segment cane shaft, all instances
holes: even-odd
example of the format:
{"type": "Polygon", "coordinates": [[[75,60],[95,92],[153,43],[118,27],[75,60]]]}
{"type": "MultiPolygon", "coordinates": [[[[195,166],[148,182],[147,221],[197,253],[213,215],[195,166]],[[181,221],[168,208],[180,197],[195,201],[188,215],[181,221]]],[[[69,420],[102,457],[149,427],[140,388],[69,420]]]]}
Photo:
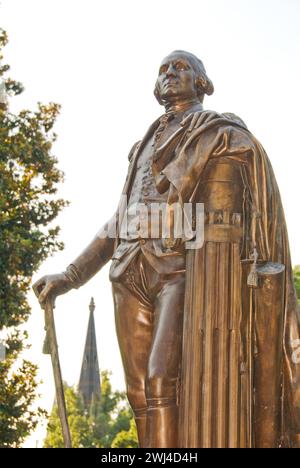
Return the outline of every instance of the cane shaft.
{"type": "Polygon", "coordinates": [[[45,307],[46,340],[47,346],[49,349],[51,356],[55,385],[57,403],[59,415],[61,423],[63,437],[64,443],[65,448],[72,448],[71,441],[70,432],[68,423],[66,407],[63,384],[62,376],[59,358],[57,340],[56,334],[54,316],[52,303],[48,302],[45,307]]]}

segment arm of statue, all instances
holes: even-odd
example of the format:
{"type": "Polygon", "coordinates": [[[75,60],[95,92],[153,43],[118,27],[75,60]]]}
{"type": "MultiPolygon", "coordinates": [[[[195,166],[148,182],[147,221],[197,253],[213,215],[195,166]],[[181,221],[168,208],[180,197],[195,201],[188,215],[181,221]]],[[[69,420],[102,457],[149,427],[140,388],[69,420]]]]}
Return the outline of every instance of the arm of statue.
{"type": "MultiPolygon", "coordinates": [[[[115,230],[118,226],[120,207],[123,202],[122,198],[117,211],[110,220],[106,223],[93,240],[87,247],[67,268],[64,272],[57,274],[44,276],[33,285],[33,289],[42,307],[44,307],[45,303],[50,300],[54,304],[56,297],[66,293],[72,289],[77,289],[90,280],[112,257],[115,247],[116,232],[115,230]]],[[[130,164],[133,160],[134,152],[138,149],[139,141],[133,145],[128,157],[130,164]]],[[[125,189],[122,192],[123,195],[125,189]]]]}
{"type": "Polygon", "coordinates": [[[33,289],[42,307],[43,307],[48,300],[54,304],[56,297],[66,293],[72,289],[77,289],[87,282],[111,259],[114,250],[115,240],[107,235],[109,223],[107,223],[87,247],[67,268],[64,272],[58,274],[48,275],[44,276],[33,285],[33,289]]]}

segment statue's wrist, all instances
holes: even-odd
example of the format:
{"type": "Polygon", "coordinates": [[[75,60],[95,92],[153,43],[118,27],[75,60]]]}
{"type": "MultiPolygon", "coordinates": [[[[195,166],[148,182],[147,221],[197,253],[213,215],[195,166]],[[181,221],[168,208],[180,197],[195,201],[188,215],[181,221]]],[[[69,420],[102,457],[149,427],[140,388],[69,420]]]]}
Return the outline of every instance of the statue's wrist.
{"type": "Polygon", "coordinates": [[[80,272],[76,266],[72,264],[71,263],[63,273],[68,282],[70,286],[70,289],[77,289],[81,287],[83,283],[80,272]]]}

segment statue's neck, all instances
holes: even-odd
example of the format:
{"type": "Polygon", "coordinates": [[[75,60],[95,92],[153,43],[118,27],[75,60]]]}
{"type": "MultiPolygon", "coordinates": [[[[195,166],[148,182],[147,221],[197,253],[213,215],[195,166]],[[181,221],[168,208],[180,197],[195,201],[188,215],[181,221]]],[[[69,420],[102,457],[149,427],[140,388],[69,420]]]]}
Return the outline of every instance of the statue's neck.
{"type": "Polygon", "coordinates": [[[190,110],[196,112],[194,111],[199,111],[203,110],[203,106],[198,100],[192,99],[194,100],[185,100],[178,102],[170,103],[166,103],[165,106],[166,113],[173,113],[177,114],[179,113],[183,113],[190,110]]]}

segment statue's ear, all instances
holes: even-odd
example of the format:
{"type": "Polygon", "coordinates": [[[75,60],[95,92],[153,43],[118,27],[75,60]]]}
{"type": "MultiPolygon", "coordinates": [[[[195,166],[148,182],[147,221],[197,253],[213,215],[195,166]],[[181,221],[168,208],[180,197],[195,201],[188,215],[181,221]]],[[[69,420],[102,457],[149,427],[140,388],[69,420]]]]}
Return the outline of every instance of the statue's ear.
{"type": "Polygon", "coordinates": [[[161,99],[159,89],[157,81],[155,86],[154,93],[154,94],[157,100],[160,105],[163,105],[163,103],[161,99]]]}
{"type": "Polygon", "coordinates": [[[206,76],[198,75],[198,76],[196,79],[196,85],[199,90],[205,94],[209,95],[213,94],[214,90],[214,87],[212,81],[206,76]]]}

